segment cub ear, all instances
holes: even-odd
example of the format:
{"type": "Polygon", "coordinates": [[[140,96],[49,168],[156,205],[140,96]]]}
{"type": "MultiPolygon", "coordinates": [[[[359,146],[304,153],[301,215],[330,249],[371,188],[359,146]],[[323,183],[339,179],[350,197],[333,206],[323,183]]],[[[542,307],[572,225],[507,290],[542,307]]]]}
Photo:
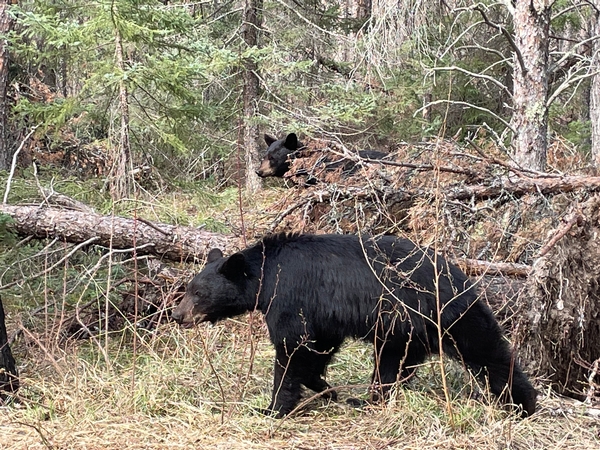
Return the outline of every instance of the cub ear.
{"type": "Polygon", "coordinates": [[[222,274],[227,278],[231,280],[237,279],[244,276],[245,270],[245,256],[239,252],[234,254],[227,258],[223,265],[219,271],[222,274]]]}
{"type": "Polygon", "coordinates": [[[264,139],[267,145],[269,146],[275,142],[277,141],[277,139],[267,134],[264,134],[264,139]]]}
{"type": "Polygon", "coordinates": [[[220,249],[216,248],[213,249],[212,248],[208,254],[206,264],[210,263],[214,261],[223,257],[223,254],[220,249]]]}
{"type": "Polygon", "coordinates": [[[296,150],[298,147],[298,141],[297,137],[295,133],[290,133],[286,138],[285,143],[285,147],[292,150],[296,150]]]}

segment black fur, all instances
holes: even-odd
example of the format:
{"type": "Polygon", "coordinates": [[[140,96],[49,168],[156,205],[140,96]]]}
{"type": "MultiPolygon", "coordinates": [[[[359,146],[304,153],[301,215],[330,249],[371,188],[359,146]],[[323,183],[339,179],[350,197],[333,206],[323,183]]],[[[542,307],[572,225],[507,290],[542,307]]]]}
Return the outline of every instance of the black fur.
{"type": "MultiPolygon", "coordinates": [[[[296,134],[290,133],[283,139],[278,140],[266,134],[263,136],[268,148],[259,168],[256,172],[260,177],[283,177],[290,169],[291,162],[298,156],[298,152],[305,146],[298,140],[296,134]]],[[[332,170],[342,167],[342,171],[348,174],[354,172],[358,166],[356,162],[345,158],[337,158],[335,157],[327,159],[327,169],[332,170]]],[[[364,160],[379,160],[389,158],[389,154],[374,150],[360,150],[357,155],[364,160]]]]}
{"type": "Polygon", "coordinates": [[[266,134],[263,136],[268,146],[265,156],[259,168],[256,172],[260,177],[283,177],[286,172],[290,169],[290,162],[294,157],[297,150],[303,147],[303,144],[298,141],[296,134],[290,133],[286,138],[278,140],[266,134]]]}
{"type": "Polygon", "coordinates": [[[387,236],[376,239],[351,235],[280,235],[266,238],[255,245],[224,259],[218,250],[212,251],[206,266],[189,284],[183,302],[172,314],[178,322],[203,321],[213,322],[256,309],[264,313],[271,340],[276,350],[273,397],[269,409],[281,417],[292,411],[299,401],[302,385],[319,393],[331,387],[322,378],[331,359],[348,336],[374,344],[376,365],[372,378],[374,386],[384,394],[396,380],[407,378],[427,356],[439,352],[437,311],[442,310],[440,322],[443,333],[443,352],[464,363],[481,378],[488,377],[491,392],[519,406],[524,417],[535,411],[536,393],[526,376],[514,361],[513,355],[490,309],[478,299],[474,288],[458,268],[429,251],[418,248],[408,240],[387,236]],[[512,388],[507,396],[507,386],[512,379],[512,388]]]}

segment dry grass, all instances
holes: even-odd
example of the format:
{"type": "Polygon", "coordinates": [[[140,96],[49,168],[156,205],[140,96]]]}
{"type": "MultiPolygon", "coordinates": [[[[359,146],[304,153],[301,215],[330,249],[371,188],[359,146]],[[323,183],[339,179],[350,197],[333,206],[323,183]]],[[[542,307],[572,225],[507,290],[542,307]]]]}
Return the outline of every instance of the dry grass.
{"type": "MultiPolygon", "coordinates": [[[[488,394],[482,395],[460,366],[449,365],[450,406],[446,404],[437,363],[431,362],[419,370],[418,377],[396,393],[396,398],[388,404],[360,410],[347,406],[343,398],[362,395],[371,375],[371,348],[353,342],[342,350],[329,369],[328,382],[341,387],[339,404],[312,399],[299,414],[281,421],[255,414],[255,408],[267,407],[271,394],[273,350],[258,317],[251,333],[246,320],[228,320],[214,327],[205,326],[186,331],[170,325],[134,336],[131,327],[108,338],[100,335],[96,341],[60,342],[58,329],[44,326],[54,317],[30,317],[25,313],[18,316],[28,330],[12,346],[21,372],[21,388],[17,402],[0,408],[0,449],[247,449],[600,449],[600,418],[587,415],[586,407],[552,395],[543,382],[536,383],[541,395],[537,414],[523,422],[502,411],[488,394]]],[[[550,219],[557,221],[562,214],[551,215],[534,202],[530,203],[512,200],[500,205],[497,214],[490,214],[490,208],[448,210],[446,232],[463,255],[515,262],[532,254],[538,239],[544,239],[550,219]],[[498,244],[486,252],[484,244],[490,242],[498,244]]],[[[210,199],[167,198],[171,209],[150,203],[142,215],[154,219],[196,224],[207,222],[216,229],[225,228],[240,236],[242,228],[237,219],[238,208],[231,193],[214,209],[210,199]]],[[[257,199],[244,198],[245,229],[249,242],[270,228],[274,219],[298,199],[299,190],[270,188],[257,199]]],[[[40,292],[45,292],[45,303],[61,305],[63,293],[80,286],[68,280],[61,286],[66,267],[39,283],[24,284],[20,292],[12,292],[12,302],[20,312],[30,303],[41,304],[40,292]]],[[[364,212],[353,197],[347,204],[328,202],[329,210],[310,218],[316,231],[335,231],[347,222],[353,227],[364,212]]],[[[425,242],[440,238],[431,202],[423,201],[406,218],[425,242]]],[[[294,229],[303,223],[309,209],[298,209],[296,217],[280,224],[277,229],[294,229]]],[[[375,211],[391,221],[393,230],[400,234],[399,219],[384,209],[375,211]]],[[[72,275],[79,279],[85,267],[94,265],[82,256],[72,275]]],[[[44,256],[30,262],[33,268],[18,267],[24,274],[37,272],[44,256]]],[[[426,183],[425,173],[393,179],[426,183]]],[[[105,273],[91,276],[98,286],[106,285],[105,273]]],[[[552,197],[552,206],[562,201],[567,206],[571,198],[552,197]]],[[[12,321],[8,331],[18,328],[12,321]]]]}
{"type": "MultiPolygon", "coordinates": [[[[137,337],[135,359],[130,337],[124,341],[125,334],[98,343],[76,342],[43,352],[31,339],[16,348],[21,360],[29,362],[22,370],[22,389],[17,404],[1,408],[4,419],[0,427],[0,449],[176,449],[180,448],[243,449],[506,449],[596,449],[600,447],[600,421],[582,414],[583,409],[567,408],[560,399],[541,396],[541,407],[534,417],[521,421],[500,410],[486,394],[482,400],[472,399],[470,381],[459,367],[450,366],[451,416],[447,410],[435,361],[420,369],[418,378],[397,392],[395,401],[359,411],[343,403],[327,403],[318,399],[310,401],[300,413],[282,421],[255,414],[254,408],[267,406],[270,397],[273,350],[256,318],[254,330],[251,334],[246,321],[228,321],[214,327],[204,326],[189,331],[166,325],[156,333],[137,337]]],[[[368,383],[370,367],[370,348],[352,342],[340,354],[328,373],[328,380],[337,387],[368,383]]],[[[360,395],[364,388],[346,387],[340,391],[340,398],[360,395]]]]}

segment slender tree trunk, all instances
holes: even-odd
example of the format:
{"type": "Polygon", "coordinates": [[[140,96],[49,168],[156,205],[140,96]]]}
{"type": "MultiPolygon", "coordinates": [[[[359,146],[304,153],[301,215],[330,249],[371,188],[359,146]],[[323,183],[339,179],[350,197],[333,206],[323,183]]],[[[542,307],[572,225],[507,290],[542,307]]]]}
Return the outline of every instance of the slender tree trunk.
{"type": "MultiPolygon", "coordinates": [[[[244,131],[243,142],[246,166],[245,177],[247,191],[254,192],[261,189],[261,181],[256,172],[260,164],[259,145],[260,134],[255,118],[258,113],[259,89],[258,64],[251,58],[246,58],[243,79],[243,99],[244,131]]],[[[256,48],[258,44],[258,32],[261,26],[262,18],[261,12],[263,0],[246,0],[243,18],[243,38],[248,48],[256,48]]]]}
{"type": "Polygon", "coordinates": [[[5,322],[5,316],[1,297],[0,299],[0,405],[4,401],[6,392],[16,392],[19,386],[18,374],[13,356],[9,346],[5,322]]]}
{"type": "MultiPolygon", "coordinates": [[[[600,74],[596,74],[591,80],[589,113],[591,124],[591,135],[592,161],[596,168],[600,168],[600,74]]],[[[592,0],[596,10],[592,18],[593,23],[592,30],[593,35],[597,36],[600,35],[600,0],[592,0]]],[[[597,72],[600,68],[600,40],[596,39],[592,45],[592,53],[593,57],[592,64],[592,70],[597,72]]]]}
{"type": "Polygon", "coordinates": [[[549,26],[552,0],[516,0],[513,18],[516,48],[514,67],[513,113],[512,124],[516,134],[513,142],[515,162],[522,167],[534,170],[545,171],[546,163],[548,120],[548,109],[547,105],[548,93],[549,26]]]}
{"type": "MultiPolygon", "coordinates": [[[[131,164],[131,153],[129,135],[130,135],[129,120],[128,91],[125,82],[122,77],[119,83],[119,99],[120,121],[118,143],[115,150],[112,164],[112,168],[110,189],[112,200],[118,200],[129,196],[133,182],[131,178],[132,169],[131,164]]],[[[125,71],[124,52],[121,33],[116,22],[116,8],[113,12],[113,22],[115,29],[115,57],[117,68],[122,75],[125,71]]]]}
{"type": "MultiPolygon", "coordinates": [[[[9,141],[8,120],[8,112],[9,106],[7,97],[8,83],[8,67],[9,63],[8,42],[3,38],[0,42],[0,170],[4,170],[9,168],[11,164],[12,152],[12,147],[9,141]]],[[[0,34],[4,35],[13,29],[14,21],[7,12],[13,0],[0,0],[0,34]]]]}

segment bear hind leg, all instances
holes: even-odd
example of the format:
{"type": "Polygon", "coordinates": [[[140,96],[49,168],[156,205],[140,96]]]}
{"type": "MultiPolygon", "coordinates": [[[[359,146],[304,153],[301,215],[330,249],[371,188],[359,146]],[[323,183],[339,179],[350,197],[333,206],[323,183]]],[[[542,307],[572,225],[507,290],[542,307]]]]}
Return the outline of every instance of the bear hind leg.
{"type": "Polygon", "coordinates": [[[464,313],[463,317],[453,324],[449,330],[451,337],[444,345],[446,353],[463,362],[480,379],[487,378],[491,392],[500,398],[503,402],[514,404],[521,409],[523,418],[531,415],[535,410],[537,394],[527,377],[518,365],[509,344],[505,340],[501,330],[491,312],[486,308],[478,303],[474,303],[468,311],[464,313]]]}
{"type": "Polygon", "coordinates": [[[305,363],[306,374],[302,379],[302,384],[313,391],[319,393],[325,391],[329,391],[322,395],[323,398],[337,401],[337,394],[334,390],[330,390],[331,386],[322,378],[331,359],[337,348],[327,353],[314,353],[311,355],[307,355],[308,360],[305,363]]]}

